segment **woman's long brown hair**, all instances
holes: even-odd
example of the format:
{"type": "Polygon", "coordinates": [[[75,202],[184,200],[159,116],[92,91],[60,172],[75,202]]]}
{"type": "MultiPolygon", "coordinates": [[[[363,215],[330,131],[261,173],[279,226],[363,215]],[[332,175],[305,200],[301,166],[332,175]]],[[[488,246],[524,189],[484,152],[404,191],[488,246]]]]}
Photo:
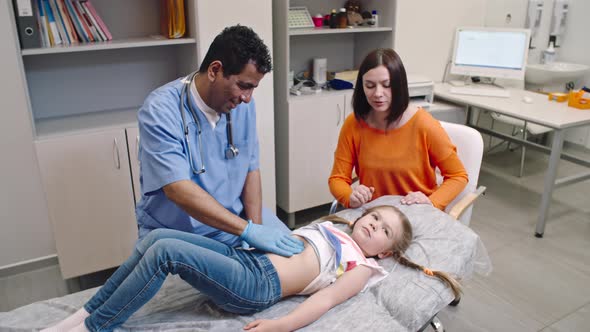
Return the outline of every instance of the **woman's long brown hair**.
{"type": "Polygon", "coordinates": [[[397,208],[389,205],[380,205],[368,209],[356,220],[352,222],[334,214],[323,217],[319,220],[325,220],[348,225],[352,230],[357,220],[377,210],[388,208],[394,211],[398,216],[402,224],[402,232],[397,240],[395,240],[392,248],[393,252],[392,257],[402,265],[418,270],[426,274],[432,271],[432,276],[437,277],[451,289],[456,299],[460,298],[461,288],[459,282],[448,274],[444,272],[432,270],[411,261],[402,254],[409,248],[413,238],[413,234],[412,227],[406,215],[397,208]]]}

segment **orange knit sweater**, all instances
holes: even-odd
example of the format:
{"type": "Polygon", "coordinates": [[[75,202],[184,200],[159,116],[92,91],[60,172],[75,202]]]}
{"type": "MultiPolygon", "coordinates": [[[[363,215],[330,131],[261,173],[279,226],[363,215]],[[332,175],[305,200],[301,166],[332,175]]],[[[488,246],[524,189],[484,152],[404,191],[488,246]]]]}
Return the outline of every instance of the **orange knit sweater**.
{"type": "Polygon", "coordinates": [[[369,127],[365,121],[357,121],[353,114],[349,115],[345,121],[341,130],[337,148],[335,152],[333,168],[329,181],[330,192],[344,206],[349,207],[349,197],[353,190],[350,186],[352,170],[355,169],[361,184],[375,189],[372,199],[385,195],[405,195],[412,191],[421,191],[430,199],[434,206],[442,210],[463,190],[468,181],[467,173],[456,153],[456,148],[439,122],[423,109],[420,109],[408,122],[399,128],[385,131],[369,127]],[[436,183],[435,169],[438,166],[444,179],[440,187],[436,183]]]}

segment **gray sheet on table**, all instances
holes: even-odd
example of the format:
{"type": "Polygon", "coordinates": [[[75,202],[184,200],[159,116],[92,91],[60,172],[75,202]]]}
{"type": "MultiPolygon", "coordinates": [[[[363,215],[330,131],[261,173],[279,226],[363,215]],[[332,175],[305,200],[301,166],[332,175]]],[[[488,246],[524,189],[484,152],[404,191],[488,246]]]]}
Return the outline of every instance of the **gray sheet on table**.
{"type": "MultiPolygon", "coordinates": [[[[453,300],[452,293],[437,279],[399,265],[393,259],[385,259],[380,262],[391,273],[387,278],[365,292],[334,308],[321,318],[300,331],[415,331],[428,321],[431,317],[453,300]]],[[[446,271],[464,280],[470,278],[474,272],[487,275],[491,270],[491,264],[486,251],[478,236],[469,228],[452,219],[446,214],[430,206],[424,205],[403,206],[399,204],[399,196],[384,196],[372,202],[368,206],[386,204],[398,206],[409,218],[414,228],[415,238],[406,255],[416,262],[436,270],[446,271]]],[[[153,299],[127,321],[118,331],[240,331],[246,323],[258,318],[273,318],[286,314],[306,298],[298,296],[283,300],[273,307],[252,316],[242,316],[230,314],[217,309],[213,303],[176,276],[171,276],[153,299]]],[[[62,297],[38,302],[8,312],[0,313],[0,331],[31,331],[51,325],[76,311],[94,294],[96,288],[62,297]]],[[[362,213],[361,209],[340,211],[339,215],[352,221],[362,213]]]]}

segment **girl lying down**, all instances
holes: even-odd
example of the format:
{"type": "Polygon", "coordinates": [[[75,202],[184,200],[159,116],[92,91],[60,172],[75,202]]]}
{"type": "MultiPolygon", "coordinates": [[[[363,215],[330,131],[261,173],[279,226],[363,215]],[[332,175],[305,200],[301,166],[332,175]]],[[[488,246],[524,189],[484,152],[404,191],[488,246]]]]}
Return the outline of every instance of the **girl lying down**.
{"type": "Polygon", "coordinates": [[[251,314],[268,308],[283,298],[294,295],[312,295],[286,316],[270,320],[255,320],[243,327],[248,331],[292,331],[312,323],[333,307],[343,302],[386,277],[387,273],[373,258],[393,257],[402,265],[421,270],[428,275],[439,278],[451,288],[455,296],[459,296],[459,284],[443,272],[429,270],[410,261],[402,255],[412,241],[412,229],[407,217],[394,206],[377,206],[368,210],[358,219],[352,223],[333,215],[322,219],[329,221],[308,225],[293,231],[292,235],[302,239],[306,247],[301,253],[288,258],[255,250],[245,250],[234,248],[202,236],[173,230],[158,229],[151,232],[142,240],[133,253],[82,308],[71,316],[45,331],[110,331],[121,325],[135,312],[152,298],[161,287],[168,274],[176,274],[199,291],[209,296],[216,305],[229,312],[239,314],[251,314]],[[350,235],[334,227],[332,222],[347,223],[353,229],[350,235]]]}

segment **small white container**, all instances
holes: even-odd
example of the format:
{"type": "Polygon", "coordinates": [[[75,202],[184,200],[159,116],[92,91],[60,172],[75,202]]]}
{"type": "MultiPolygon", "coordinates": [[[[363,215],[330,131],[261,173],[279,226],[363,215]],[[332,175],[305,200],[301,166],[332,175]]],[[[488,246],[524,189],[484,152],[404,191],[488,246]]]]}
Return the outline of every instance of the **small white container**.
{"type": "Polygon", "coordinates": [[[553,63],[555,61],[556,55],[556,54],[553,41],[552,41],[547,49],[543,51],[543,57],[542,62],[545,64],[553,63]]]}
{"type": "Polygon", "coordinates": [[[377,10],[373,10],[372,13],[372,19],[374,23],[373,25],[374,27],[378,27],[379,25],[379,19],[377,10]]]}
{"type": "Polygon", "coordinates": [[[327,67],[327,59],[325,58],[314,58],[313,61],[313,71],[312,69],[313,79],[317,85],[322,85],[326,83],[327,67]]]}

